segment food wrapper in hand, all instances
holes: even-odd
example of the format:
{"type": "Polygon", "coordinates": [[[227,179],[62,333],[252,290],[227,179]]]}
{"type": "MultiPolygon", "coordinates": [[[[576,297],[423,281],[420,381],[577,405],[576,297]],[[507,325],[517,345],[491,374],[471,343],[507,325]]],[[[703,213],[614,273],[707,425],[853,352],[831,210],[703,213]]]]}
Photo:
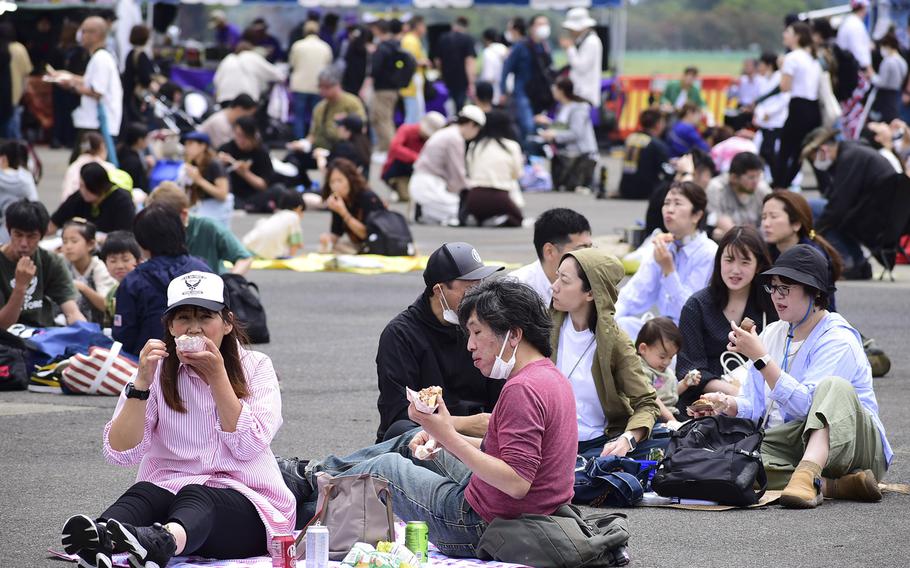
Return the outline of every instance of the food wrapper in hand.
{"type": "Polygon", "coordinates": [[[193,336],[183,335],[175,339],[175,342],[177,350],[186,353],[199,352],[205,350],[205,342],[203,336],[193,336]]]}
{"type": "Polygon", "coordinates": [[[415,447],[414,456],[421,460],[428,460],[437,454],[442,449],[437,444],[437,442],[433,439],[429,439],[426,443],[416,448],[415,447]]]}
{"type": "Polygon", "coordinates": [[[432,407],[429,406],[422,402],[419,396],[418,392],[406,387],[406,394],[407,398],[410,402],[414,403],[416,409],[423,413],[429,414],[433,414],[438,408],[438,404],[432,407]]]}

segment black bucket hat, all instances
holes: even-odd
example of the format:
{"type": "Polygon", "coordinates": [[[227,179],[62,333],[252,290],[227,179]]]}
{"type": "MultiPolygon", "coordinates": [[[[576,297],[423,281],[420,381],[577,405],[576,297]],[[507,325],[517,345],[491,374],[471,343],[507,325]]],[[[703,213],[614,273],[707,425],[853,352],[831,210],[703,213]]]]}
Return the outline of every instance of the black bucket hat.
{"type": "Polygon", "coordinates": [[[823,254],[813,247],[806,244],[800,244],[791,248],[779,256],[773,267],[761,274],[767,281],[773,276],[785,277],[796,282],[830,294],[837,290],[829,280],[828,261],[823,254]]]}

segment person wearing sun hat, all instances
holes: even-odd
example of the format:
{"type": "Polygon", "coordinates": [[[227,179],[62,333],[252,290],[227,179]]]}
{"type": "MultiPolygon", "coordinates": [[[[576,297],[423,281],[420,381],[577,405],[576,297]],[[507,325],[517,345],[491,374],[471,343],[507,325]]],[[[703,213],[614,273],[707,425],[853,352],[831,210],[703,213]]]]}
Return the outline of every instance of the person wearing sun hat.
{"type": "Polygon", "coordinates": [[[594,28],[597,24],[596,20],[590,17],[587,9],[582,7],[569,9],[562,26],[570,35],[559,40],[565,50],[569,65],[569,76],[574,86],[575,94],[597,107],[601,100],[601,85],[603,58],[603,44],[594,28]]]}
{"type": "Polygon", "coordinates": [[[409,183],[409,193],[415,204],[414,212],[416,221],[425,223],[457,225],[461,192],[469,188],[465,161],[466,143],[476,138],[480,131],[486,124],[486,114],[478,106],[466,105],[459,113],[454,123],[432,135],[424,146],[414,166],[414,171],[409,183]]]}
{"type": "Polygon", "coordinates": [[[873,502],[882,499],[878,484],[894,458],[878,410],[871,372],[859,334],[840,314],[827,311],[828,299],[836,289],[828,279],[827,260],[812,246],[800,244],[780,255],[773,267],[761,274],[781,320],[767,326],[760,336],[732,323],[728,349],[749,358],[747,378],[738,397],[715,392],[704,396],[714,404],[715,412],[752,420],[766,429],[761,451],[770,489],[783,489],[781,505],[791,508],[813,508],[821,504],[825,497],[873,502]]]}
{"type": "Polygon", "coordinates": [[[127,467],[139,465],[136,482],[99,516],[75,515],[66,520],[61,534],[65,552],[79,556],[79,566],[111,568],[114,553],[127,553],[130,566],[166,566],[173,556],[194,555],[219,559],[247,558],[266,555],[273,534],[289,534],[295,525],[296,504],[278,469],[270,444],[282,423],[281,400],[277,376],[268,355],[248,350],[245,338],[228,306],[222,278],[209,272],[193,271],[176,275],[167,285],[167,305],[163,316],[164,334],[146,341],[139,353],[139,366],[133,381],[127,384],[103,433],[103,451],[108,463],[127,467]]]}

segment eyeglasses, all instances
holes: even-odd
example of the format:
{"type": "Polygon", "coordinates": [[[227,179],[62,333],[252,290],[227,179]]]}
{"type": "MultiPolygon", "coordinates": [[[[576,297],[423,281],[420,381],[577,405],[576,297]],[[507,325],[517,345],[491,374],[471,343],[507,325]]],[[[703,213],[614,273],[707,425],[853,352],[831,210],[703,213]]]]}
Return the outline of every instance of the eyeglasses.
{"type": "Polygon", "coordinates": [[[785,298],[789,295],[791,288],[790,286],[782,285],[771,285],[765,284],[763,287],[766,292],[773,296],[773,295],[778,294],[781,298],[785,298]]]}

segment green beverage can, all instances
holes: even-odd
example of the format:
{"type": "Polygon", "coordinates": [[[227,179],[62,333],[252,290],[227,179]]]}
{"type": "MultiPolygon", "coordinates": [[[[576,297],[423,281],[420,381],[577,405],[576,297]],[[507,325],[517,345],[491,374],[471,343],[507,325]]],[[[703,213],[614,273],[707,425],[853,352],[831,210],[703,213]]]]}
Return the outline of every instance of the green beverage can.
{"type": "Polygon", "coordinates": [[[428,562],[428,556],[429,532],[427,523],[420,521],[411,521],[406,524],[405,537],[405,546],[416,555],[422,564],[428,562]]]}

